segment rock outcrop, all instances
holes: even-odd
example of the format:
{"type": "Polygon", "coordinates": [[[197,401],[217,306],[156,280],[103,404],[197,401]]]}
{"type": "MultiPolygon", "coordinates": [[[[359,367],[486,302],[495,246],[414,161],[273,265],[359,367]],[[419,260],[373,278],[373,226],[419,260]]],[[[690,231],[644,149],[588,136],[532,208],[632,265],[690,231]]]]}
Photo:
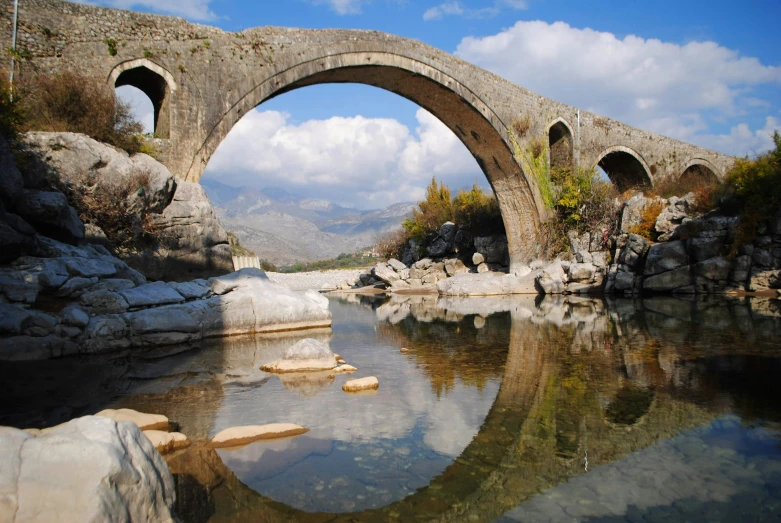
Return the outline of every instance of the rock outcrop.
{"type": "MultiPolygon", "coordinates": [[[[38,132],[25,135],[32,152],[32,163],[25,176],[25,187],[19,200],[20,215],[30,217],[29,221],[40,233],[68,243],[75,243],[85,238],[85,229],[63,194],[44,191],[51,179],[72,187],[111,188],[140,185],[140,189],[131,191],[124,205],[138,214],[132,225],[135,234],[139,235],[146,229],[154,231],[156,246],[143,251],[123,250],[117,254],[131,266],[153,280],[181,281],[227,273],[233,270],[232,258],[227,236],[216,216],[200,184],[176,181],[167,168],[148,155],[140,153],[130,156],[126,152],[96,141],[82,134],[38,132]]],[[[98,223],[89,223],[87,241],[102,243],[106,241],[98,223]]]]}
{"type": "Polygon", "coordinates": [[[327,299],[315,292],[297,293],[281,285],[272,283],[260,269],[244,269],[228,275],[185,283],[146,283],[144,278],[121,261],[99,251],[93,246],[77,248],[47,239],[46,244],[56,258],[21,258],[12,268],[0,269],[0,294],[7,303],[0,303],[0,360],[26,360],[54,358],[79,353],[100,353],[192,343],[210,337],[330,326],[331,320],[327,299]],[[28,308],[43,297],[58,304],[59,312],[45,313],[28,308]]]}
{"type": "Polygon", "coordinates": [[[7,427],[0,428],[0,521],[52,521],[69,522],[116,521],[119,517],[131,521],[176,521],[172,512],[175,499],[173,478],[161,456],[149,440],[135,425],[129,422],[118,422],[105,418],[87,416],[34,434],[7,427]]]}

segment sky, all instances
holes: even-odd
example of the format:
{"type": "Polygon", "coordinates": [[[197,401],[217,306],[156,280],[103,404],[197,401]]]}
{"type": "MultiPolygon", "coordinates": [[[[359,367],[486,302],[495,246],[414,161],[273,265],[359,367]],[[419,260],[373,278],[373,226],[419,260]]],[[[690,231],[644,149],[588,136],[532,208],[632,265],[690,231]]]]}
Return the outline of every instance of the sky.
{"type": "MultiPolygon", "coordinates": [[[[314,28],[344,28],[380,30],[419,40],[445,50],[539,94],[643,128],[732,155],[753,155],[771,148],[773,131],[781,128],[781,3],[777,0],[614,2],[610,0],[428,0],[175,0],[89,0],[100,5],[175,15],[232,31],[268,25],[314,28]]],[[[272,99],[244,117],[225,140],[207,166],[206,176],[229,184],[279,187],[308,198],[318,198],[357,208],[379,208],[396,202],[419,200],[433,174],[455,189],[487,181],[474,160],[454,135],[429,113],[399,96],[372,87],[340,84],[306,87],[272,99]]],[[[151,128],[151,104],[123,87],[119,94],[135,104],[138,116],[151,128]]]]}

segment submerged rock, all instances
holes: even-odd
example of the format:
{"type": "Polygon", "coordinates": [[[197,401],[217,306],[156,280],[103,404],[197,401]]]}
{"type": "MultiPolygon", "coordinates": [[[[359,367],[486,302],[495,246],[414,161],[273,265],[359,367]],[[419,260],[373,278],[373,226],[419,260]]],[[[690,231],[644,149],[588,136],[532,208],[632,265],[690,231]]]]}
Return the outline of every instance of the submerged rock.
{"type": "Polygon", "coordinates": [[[336,360],[327,345],[314,339],[308,338],[298,342],[286,350],[282,358],[260,367],[264,372],[278,373],[317,371],[333,370],[337,365],[336,360]]]}
{"type": "Polygon", "coordinates": [[[190,442],[186,435],[178,432],[167,432],[159,430],[144,430],[143,433],[150,441],[154,445],[158,452],[162,454],[188,447],[190,442]]]}
{"type": "Polygon", "coordinates": [[[256,441],[268,439],[274,439],[295,436],[306,433],[310,430],[295,424],[283,423],[273,423],[275,424],[242,426],[229,428],[222,431],[215,435],[210,442],[210,447],[233,447],[247,444],[256,441]]]}
{"type": "Polygon", "coordinates": [[[70,522],[97,521],[149,521],[172,522],[175,493],[173,478],[161,456],[150,442],[134,424],[97,417],[86,416],[35,434],[7,427],[0,428],[0,521],[47,521],[70,522]]]}
{"type": "Polygon", "coordinates": [[[376,377],[371,376],[347,381],[342,387],[343,391],[348,392],[357,392],[369,390],[377,390],[379,387],[379,383],[376,377]]]}

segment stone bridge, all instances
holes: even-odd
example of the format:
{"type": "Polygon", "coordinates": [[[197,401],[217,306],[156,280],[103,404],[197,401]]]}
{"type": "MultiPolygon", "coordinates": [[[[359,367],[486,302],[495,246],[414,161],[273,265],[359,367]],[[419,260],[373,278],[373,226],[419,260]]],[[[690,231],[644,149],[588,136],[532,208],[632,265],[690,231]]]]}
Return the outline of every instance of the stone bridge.
{"type": "MultiPolygon", "coordinates": [[[[176,18],[95,7],[56,0],[24,0],[20,2],[18,50],[23,57],[16,72],[20,75],[69,71],[100,79],[110,88],[131,84],[149,95],[155,110],[155,135],[160,139],[161,159],[178,178],[199,181],[211,156],[241,117],[267,100],[294,89],[321,83],[360,83],[383,88],[413,101],[436,116],[456,134],[478,162],[497,196],[505,223],[512,264],[523,263],[537,253],[540,222],[547,216],[533,171],[524,168],[523,153],[534,143],[547,145],[551,166],[601,166],[619,189],[653,184],[658,180],[700,171],[722,178],[734,158],[629,126],[540,96],[440,50],[416,41],[374,31],[328,30],[264,27],[233,33],[176,18]]],[[[12,0],[4,0],[1,23],[4,47],[10,47],[12,27],[12,0]]]]}

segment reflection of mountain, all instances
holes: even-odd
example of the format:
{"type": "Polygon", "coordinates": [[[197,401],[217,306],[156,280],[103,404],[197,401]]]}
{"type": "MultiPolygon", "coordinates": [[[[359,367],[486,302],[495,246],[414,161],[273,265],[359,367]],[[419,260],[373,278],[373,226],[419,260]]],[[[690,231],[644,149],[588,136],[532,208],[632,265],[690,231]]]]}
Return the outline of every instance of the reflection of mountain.
{"type": "Polygon", "coordinates": [[[242,245],[254,251],[262,258],[277,264],[288,264],[301,261],[311,261],[333,258],[342,253],[351,253],[372,246],[379,234],[399,227],[402,221],[411,211],[415,204],[407,203],[394,204],[382,210],[364,211],[343,207],[323,200],[304,199],[278,188],[259,189],[250,187],[234,188],[214,180],[204,179],[202,183],[216,212],[226,229],[236,233],[242,245]]]}

